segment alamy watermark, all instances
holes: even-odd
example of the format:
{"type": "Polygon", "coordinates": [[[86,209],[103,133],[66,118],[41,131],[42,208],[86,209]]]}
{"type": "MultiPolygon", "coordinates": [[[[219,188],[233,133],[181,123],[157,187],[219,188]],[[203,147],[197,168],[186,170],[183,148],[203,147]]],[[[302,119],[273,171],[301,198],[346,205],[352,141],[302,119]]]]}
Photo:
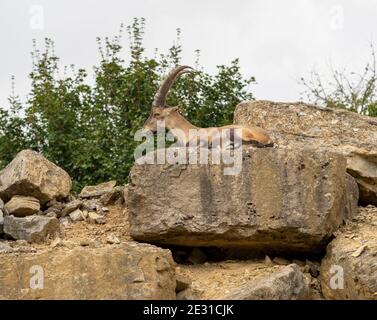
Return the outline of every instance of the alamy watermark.
{"type": "Polygon", "coordinates": [[[31,29],[36,30],[43,30],[45,26],[44,10],[43,6],[39,5],[32,5],[29,9],[30,18],[29,25],[31,29]]]}
{"type": "Polygon", "coordinates": [[[135,141],[142,142],[135,150],[134,155],[136,164],[216,164],[224,164],[224,175],[236,175],[240,173],[242,169],[242,133],[240,128],[226,128],[210,130],[198,128],[186,131],[178,129],[174,129],[165,134],[165,126],[162,120],[157,127],[157,135],[163,139],[157,139],[157,152],[156,152],[154,136],[152,131],[140,129],[134,135],[135,141]],[[173,143],[166,148],[166,141],[173,143]]]}
{"type": "Polygon", "coordinates": [[[331,289],[336,290],[340,289],[344,289],[344,271],[342,266],[336,265],[332,265],[330,269],[330,273],[334,275],[330,278],[330,282],[329,285],[331,289]]]}
{"type": "Polygon", "coordinates": [[[29,272],[31,275],[29,282],[29,287],[32,289],[44,289],[44,268],[39,265],[33,265],[29,270],[29,272]]]}

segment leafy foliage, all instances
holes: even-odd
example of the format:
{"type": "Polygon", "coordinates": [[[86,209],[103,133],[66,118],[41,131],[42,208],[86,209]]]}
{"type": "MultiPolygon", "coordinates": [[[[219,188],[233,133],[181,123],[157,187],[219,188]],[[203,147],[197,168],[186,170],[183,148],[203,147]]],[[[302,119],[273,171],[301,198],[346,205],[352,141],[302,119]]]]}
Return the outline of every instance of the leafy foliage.
{"type": "Polygon", "coordinates": [[[371,60],[365,64],[364,70],[360,73],[352,72],[348,72],[344,69],[340,70],[331,69],[331,79],[327,81],[316,71],[312,71],[310,79],[301,78],[301,82],[305,88],[304,94],[309,101],[327,106],[327,107],[342,108],[365,115],[377,117],[377,78],[376,59],[375,52],[372,45],[371,50],[371,60]]]}
{"type": "MultiPolygon", "coordinates": [[[[87,70],[77,69],[72,65],[62,69],[59,65],[59,58],[54,54],[54,42],[46,38],[43,52],[39,51],[34,41],[32,54],[33,66],[30,74],[31,84],[31,91],[24,105],[14,93],[9,99],[9,108],[0,108],[0,168],[5,166],[20,150],[28,148],[41,152],[49,159],[65,169],[73,177],[76,190],[87,184],[95,184],[106,180],[115,179],[121,183],[127,182],[130,168],[134,162],[133,152],[138,142],[133,141],[134,134],[142,125],[148,116],[153,97],[164,74],[173,67],[181,63],[181,47],[179,43],[180,31],[175,45],[170,48],[167,54],[157,54],[153,59],[146,56],[143,41],[145,23],[143,19],[134,19],[133,24],[126,28],[129,38],[129,46],[126,56],[122,49],[123,25],[118,35],[113,38],[97,39],[101,61],[94,68],[94,85],[87,84],[87,70]]],[[[229,66],[221,65],[215,75],[206,74],[199,65],[199,51],[197,51],[197,71],[182,78],[174,86],[168,100],[169,105],[179,105],[184,115],[196,125],[204,127],[228,124],[232,121],[234,108],[242,100],[253,99],[247,87],[254,82],[254,78],[245,79],[240,75],[239,60],[234,60],[229,66]]]]}

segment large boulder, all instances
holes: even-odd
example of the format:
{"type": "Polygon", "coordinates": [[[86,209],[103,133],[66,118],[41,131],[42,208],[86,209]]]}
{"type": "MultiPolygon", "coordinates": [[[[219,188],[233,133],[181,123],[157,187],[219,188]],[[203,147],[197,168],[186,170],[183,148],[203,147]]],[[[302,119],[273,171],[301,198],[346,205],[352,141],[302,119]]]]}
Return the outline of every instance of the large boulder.
{"type": "Polygon", "coordinates": [[[131,300],[140,299],[175,299],[175,266],[170,251],[158,248],[151,245],[132,243],[96,248],[89,248],[77,247],[73,249],[63,248],[48,249],[31,254],[24,253],[12,254],[2,254],[0,261],[0,299],[68,299],[73,300],[96,299],[127,299],[131,300]]]}
{"type": "Polygon", "coordinates": [[[14,239],[19,240],[25,240],[31,243],[39,243],[43,242],[49,238],[53,238],[58,235],[59,231],[59,220],[54,217],[40,216],[34,215],[20,218],[12,216],[4,216],[4,233],[10,236],[14,239]]]}
{"type": "Polygon", "coordinates": [[[17,217],[22,217],[31,215],[36,214],[40,211],[40,205],[39,200],[33,197],[23,196],[13,196],[10,201],[5,204],[5,209],[7,213],[7,214],[16,216],[17,217]]]}
{"type": "Polygon", "coordinates": [[[244,148],[240,173],[232,175],[224,175],[225,164],[143,164],[141,159],[131,170],[127,201],[129,211],[130,233],[133,239],[152,243],[200,247],[201,246],[235,247],[266,251],[303,252],[318,252],[324,249],[328,240],[346,218],[353,216],[357,207],[358,191],[354,179],[346,174],[346,162],[343,156],[318,149],[309,149],[303,148],[299,150],[267,148],[263,149],[244,148]]]}
{"type": "Polygon", "coordinates": [[[377,300],[377,208],[370,206],[366,208],[360,208],[360,214],[346,225],[336,237],[328,246],[326,256],[322,261],[320,273],[321,284],[323,295],[328,299],[349,299],[353,300],[358,299],[369,299],[377,300]]]}
{"type": "Polygon", "coordinates": [[[257,277],[234,289],[220,297],[223,300],[300,300],[309,299],[311,296],[308,282],[298,265],[294,264],[291,264],[287,266],[281,267],[276,271],[266,276],[257,277]]]}
{"type": "Polygon", "coordinates": [[[303,146],[326,147],[330,150],[343,154],[347,159],[347,170],[357,181],[360,191],[360,201],[363,205],[370,204],[377,205],[377,119],[356,114],[345,110],[326,108],[300,103],[279,103],[267,101],[257,101],[253,102],[243,102],[237,106],[234,118],[234,123],[246,126],[259,126],[269,130],[277,146],[287,146],[298,149],[303,146]]]}
{"type": "Polygon", "coordinates": [[[68,196],[71,188],[71,180],[68,174],[62,169],[46,159],[40,154],[31,150],[23,150],[16,156],[10,164],[0,172],[0,197],[7,202],[12,196],[16,195],[31,196],[36,198],[43,204],[53,199],[60,199],[68,196]]]}
{"type": "Polygon", "coordinates": [[[180,265],[176,268],[177,278],[177,299],[188,300],[199,299],[210,300],[292,300],[313,299],[318,298],[317,289],[312,286],[318,281],[304,270],[304,266],[299,267],[297,264],[287,261],[287,265],[278,265],[271,262],[267,263],[258,259],[240,261],[234,260],[211,262],[199,266],[186,264],[180,265]],[[185,283],[178,283],[183,278],[185,283]]]}

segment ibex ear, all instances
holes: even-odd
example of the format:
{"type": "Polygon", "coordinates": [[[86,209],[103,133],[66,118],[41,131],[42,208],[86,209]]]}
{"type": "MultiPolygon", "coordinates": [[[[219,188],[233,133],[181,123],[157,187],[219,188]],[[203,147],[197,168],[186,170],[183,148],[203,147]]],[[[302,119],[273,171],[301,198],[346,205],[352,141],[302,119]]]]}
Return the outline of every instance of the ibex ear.
{"type": "Polygon", "coordinates": [[[179,111],[179,107],[177,106],[173,107],[172,106],[169,110],[169,113],[171,113],[179,111]]]}

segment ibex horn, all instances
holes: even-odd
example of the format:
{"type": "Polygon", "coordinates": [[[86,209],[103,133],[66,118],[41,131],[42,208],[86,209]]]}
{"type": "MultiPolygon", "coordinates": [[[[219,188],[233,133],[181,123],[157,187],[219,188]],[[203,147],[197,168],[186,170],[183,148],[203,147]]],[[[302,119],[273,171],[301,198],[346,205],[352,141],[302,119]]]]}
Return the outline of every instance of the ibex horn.
{"type": "Polygon", "coordinates": [[[183,74],[191,72],[191,70],[186,70],[188,69],[192,69],[191,67],[187,66],[178,66],[169,73],[164,79],[161,83],[159,89],[156,94],[155,93],[153,104],[152,102],[152,107],[165,107],[165,105],[166,97],[171,87],[177,78],[183,74]]]}

